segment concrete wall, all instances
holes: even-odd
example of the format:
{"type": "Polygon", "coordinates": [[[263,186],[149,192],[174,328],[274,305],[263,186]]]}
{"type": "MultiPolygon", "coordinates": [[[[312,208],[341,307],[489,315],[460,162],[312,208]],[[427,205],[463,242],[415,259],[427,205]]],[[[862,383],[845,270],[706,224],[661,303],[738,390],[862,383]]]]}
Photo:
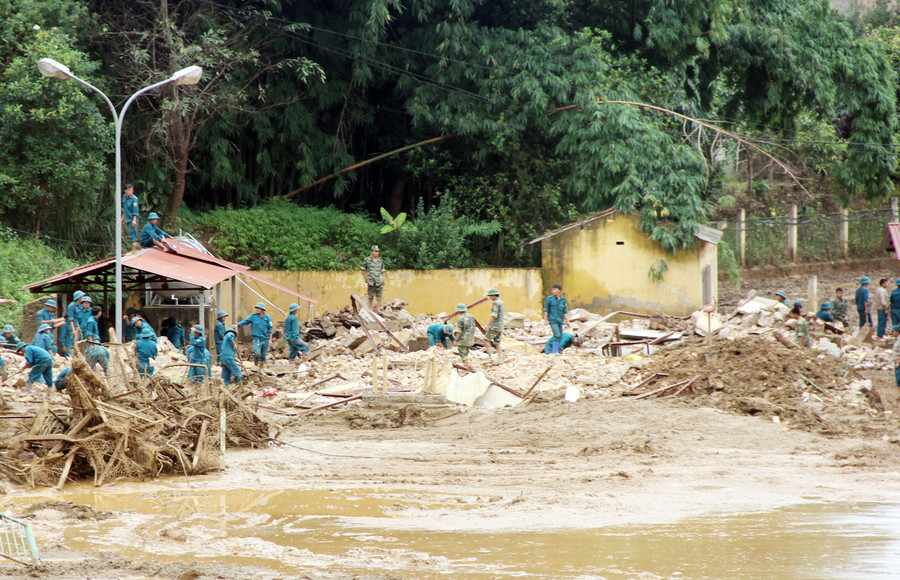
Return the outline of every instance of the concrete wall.
{"type": "Polygon", "coordinates": [[[608,216],[558,234],[542,241],[542,254],[544,293],[548,293],[554,282],[562,285],[570,307],[579,307],[598,313],[626,310],[642,313],[662,312],[673,315],[686,315],[703,306],[703,272],[706,265],[710,276],[709,297],[714,303],[717,298],[717,250],[716,245],[696,240],[690,251],[679,251],[676,256],[670,256],[642,231],[638,217],[614,213],[608,216]],[[650,268],[663,259],[669,266],[661,281],[654,281],[649,274],[650,268]]]}
{"type": "MultiPolygon", "coordinates": [[[[432,315],[442,312],[450,313],[458,302],[469,304],[483,297],[490,288],[498,288],[509,312],[517,312],[535,320],[541,316],[542,284],[540,269],[503,269],[416,270],[390,270],[386,272],[386,282],[383,298],[386,302],[398,297],[406,301],[408,311],[413,314],[422,313],[432,315]]],[[[336,312],[350,304],[350,295],[354,293],[366,300],[366,287],[360,271],[264,271],[254,273],[318,301],[314,309],[314,317],[327,311],[336,312]]],[[[297,301],[301,306],[301,320],[309,316],[308,304],[284,292],[258,282],[245,276],[240,276],[248,286],[284,310],[284,315],[270,307],[268,312],[276,323],[283,321],[289,303],[297,301]]],[[[242,283],[237,283],[236,294],[239,318],[235,320],[231,297],[231,282],[224,282],[220,288],[220,306],[232,315],[229,324],[253,313],[253,305],[261,299],[242,283]]],[[[471,311],[481,322],[489,318],[490,308],[485,302],[471,311]]]]}

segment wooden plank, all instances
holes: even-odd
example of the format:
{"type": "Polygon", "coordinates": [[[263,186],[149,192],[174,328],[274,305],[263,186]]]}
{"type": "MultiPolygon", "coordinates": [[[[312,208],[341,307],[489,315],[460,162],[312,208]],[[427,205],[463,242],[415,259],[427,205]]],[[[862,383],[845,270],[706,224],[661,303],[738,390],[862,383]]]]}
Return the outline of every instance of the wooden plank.
{"type": "Polygon", "coordinates": [[[321,406],[310,409],[297,414],[299,416],[305,415],[320,411],[339,405],[362,399],[363,395],[361,394],[321,406]]]}

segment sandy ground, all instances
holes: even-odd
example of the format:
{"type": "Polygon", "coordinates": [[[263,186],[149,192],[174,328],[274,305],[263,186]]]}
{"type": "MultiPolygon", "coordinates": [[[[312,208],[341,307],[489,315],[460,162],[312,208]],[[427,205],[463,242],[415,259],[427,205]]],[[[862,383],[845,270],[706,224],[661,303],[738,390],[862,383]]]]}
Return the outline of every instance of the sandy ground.
{"type": "MultiPolygon", "coordinates": [[[[378,400],[306,417],[267,414],[282,430],[282,445],[267,449],[228,452],[225,471],[192,479],[172,478],[146,483],[118,482],[105,490],[107,494],[186,494],[217,490],[287,490],[298,495],[311,490],[378,490],[400,500],[373,513],[353,513],[353,524],[390,533],[395,531],[501,533],[668,523],[699,515],[751,513],[809,502],[894,501],[900,495],[898,392],[884,372],[864,371],[859,375],[872,381],[884,404],[883,413],[865,413],[835,404],[818,413],[830,426],[826,429],[775,409],[754,412],[718,402],[713,395],[665,400],[622,398],[619,384],[596,389],[575,403],[563,401],[563,383],[549,384],[533,402],[508,409],[490,410],[418,403],[386,404],[378,400]]],[[[399,553],[391,571],[372,563],[373,553],[346,551],[323,563],[307,552],[286,552],[279,557],[292,572],[239,561],[243,550],[262,550],[249,541],[223,552],[222,544],[210,541],[215,525],[176,517],[154,529],[151,517],[122,506],[106,511],[43,502],[60,500],[81,503],[86,487],[60,493],[7,486],[0,500],[0,509],[32,521],[46,564],[31,573],[17,565],[0,567],[2,577],[79,578],[405,578],[430,577],[423,569],[440,569],[439,563],[422,564],[420,555],[399,553]],[[135,556],[116,549],[80,552],[63,530],[69,525],[94,527],[113,544],[125,538],[135,556]],[[155,559],[146,554],[170,554],[171,558],[155,559]],[[117,526],[103,528],[111,519],[117,526]]],[[[799,293],[799,280],[748,282],[740,293],[757,284],[763,293],[785,286],[799,293]]],[[[826,280],[853,288],[854,273],[826,280]]],[[[588,353],[571,353],[560,357],[560,365],[588,353]]]]}

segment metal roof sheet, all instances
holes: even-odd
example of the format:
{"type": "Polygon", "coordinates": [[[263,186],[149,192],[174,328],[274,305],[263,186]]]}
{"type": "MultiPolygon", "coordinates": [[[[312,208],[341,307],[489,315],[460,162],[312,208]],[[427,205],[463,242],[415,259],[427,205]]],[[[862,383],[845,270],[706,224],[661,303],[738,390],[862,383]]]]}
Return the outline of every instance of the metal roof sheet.
{"type": "MultiPolygon", "coordinates": [[[[574,228],[582,227],[587,224],[601,218],[606,217],[617,212],[612,208],[593,214],[587,217],[555,229],[529,241],[529,245],[534,244],[574,228]]],[[[693,236],[703,241],[717,245],[721,239],[722,235],[721,231],[708,226],[700,226],[693,236]]]]}
{"type": "Polygon", "coordinates": [[[139,252],[135,255],[129,257],[127,261],[123,259],[123,266],[147,272],[207,289],[213,288],[217,284],[234,276],[236,272],[232,269],[187,257],[154,249],[146,252],[139,252]]]}

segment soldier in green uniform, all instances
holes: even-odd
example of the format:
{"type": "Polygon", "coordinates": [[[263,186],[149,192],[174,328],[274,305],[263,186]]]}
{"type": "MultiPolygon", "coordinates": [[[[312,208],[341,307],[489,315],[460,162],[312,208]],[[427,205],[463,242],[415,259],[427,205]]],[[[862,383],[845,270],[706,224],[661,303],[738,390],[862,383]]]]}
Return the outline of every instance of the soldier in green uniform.
{"type": "Polygon", "coordinates": [[[373,309],[379,307],[383,294],[383,287],[385,283],[384,266],[383,262],[380,257],[380,248],[376,245],[371,247],[371,255],[363,261],[362,267],[364,280],[367,285],[367,292],[369,304],[373,309]]]}
{"type": "Polygon", "coordinates": [[[892,348],[891,357],[892,365],[894,369],[895,384],[900,388],[900,325],[894,325],[892,328],[892,335],[894,338],[894,343],[892,348]]]}
{"type": "Polygon", "coordinates": [[[497,289],[493,288],[488,291],[487,295],[493,303],[491,313],[491,317],[485,333],[485,342],[489,360],[493,355],[493,348],[496,348],[498,355],[498,363],[503,363],[504,355],[501,343],[502,333],[504,329],[504,320],[506,309],[505,304],[500,298],[500,293],[497,289]]]}
{"type": "Polygon", "coordinates": [[[468,313],[465,303],[458,303],[454,311],[461,313],[457,322],[457,326],[456,337],[458,352],[463,362],[467,361],[469,354],[469,348],[474,345],[474,334],[476,326],[474,316],[468,313]]]}
{"type": "Polygon", "coordinates": [[[848,325],[846,318],[847,314],[847,303],[843,299],[843,288],[836,288],[836,298],[830,303],[831,309],[831,314],[835,321],[841,322],[846,329],[848,325]]]}
{"type": "Polygon", "coordinates": [[[811,340],[809,334],[809,328],[808,321],[805,317],[801,316],[800,308],[795,306],[791,311],[790,317],[796,319],[797,323],[795,331],[795,337],[796,341],[799,346],[807,347],[811,347],[811,340]]]}

